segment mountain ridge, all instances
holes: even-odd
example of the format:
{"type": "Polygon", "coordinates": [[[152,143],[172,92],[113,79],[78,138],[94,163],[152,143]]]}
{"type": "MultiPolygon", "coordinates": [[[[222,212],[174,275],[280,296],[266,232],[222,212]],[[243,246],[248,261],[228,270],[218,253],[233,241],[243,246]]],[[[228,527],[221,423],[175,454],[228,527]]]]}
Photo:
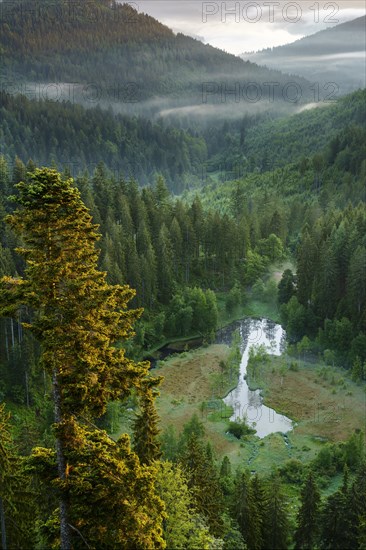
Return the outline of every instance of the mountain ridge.
{"type": "Polygon", "coordinates": [[[366,46],[366,15],[304,37],[291,43],[273,48],[268,48],[255,53],[241,53],[241,59],[249,60],[269,68],[280,65],[283,70],[322,83],[336,82],[343,94],[366,86],[365,54],[366,46]]]}
{"type": "Polygon", "coordinates": [[[93,0],[87,3],[73,2],[74,12],[68,9],[70,3],[63,0],[53,3],[35,3],[28,0],[19,0],[6,10],[1,21],[0,49],[3,59],[3,80],[39,82],[78,83],[92,83],[101,88],[116,87],[121,84],[134,83],[138,89],[136,105],[119,105],[127,110],[139,111],[139,103],[156,98],[164,98],[164,108],[204,103],[204,84],[211,84],[209,99],[212,105],[221,107],[223,103],[252,103],[245,95],[245,86],[254,82],[262,93],[266,82],[275,82],[274,99],[283,102],[283,91],[291,79],[302,91],[300,101],[306,101],[311,95],[309,82],[300,77],[295,79],[274,69],[267,69],[179,33],[175,35],[173,31],[149,15],[139,13],[129,6],[103,0],[93,0]]]}

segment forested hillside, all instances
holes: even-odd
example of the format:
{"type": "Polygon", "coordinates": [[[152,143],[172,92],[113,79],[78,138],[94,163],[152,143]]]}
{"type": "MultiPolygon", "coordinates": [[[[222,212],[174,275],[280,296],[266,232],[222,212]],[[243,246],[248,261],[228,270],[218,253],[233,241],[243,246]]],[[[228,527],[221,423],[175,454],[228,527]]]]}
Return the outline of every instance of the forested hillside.
{"type": "Polygon", "coordinates": [[[86,170],[92,173],[98,163],[103,162],[116,176],[133,177],[142,185],[148,185],[158,172],[164,176],[170,189],[177,193],[206,182],[211,173],[219,172],[221,178],[228,180],[252,172],[265,172],[312,155],[332,141],[333,155],[338,154],[336,140],[347,140],[344,153],[336,162],[343,162],[345,168],[353,162],[351,157],[362,158],[362,151],[352,152],[354,147],[363,149],[363,141],[351,129],[359,127],[361,132],[366,120],[365,91],[358,91],[333,103],[319,103],[319,108],[279,120],[264,114],[247,115],[236,121],[216,123],[209,122],[204,125],[190,124],[181,124],[179,128],[160,119],[154,123],[142,117],[133,118],[104,111],[97,107],[88,109],[72,103],[47,100],[38,101],[2,93],[0,99],[1,118],[0,127],[0,141],[2,152],[10,164],[17,155],[24,163],[31,159],[38,165],[55,163],[60,170],[67,167],[74,176],[86,170]]]}
{"type": "MultiPolygon", "coordinates": [[[[293,541],[302,546],[315,543],[321,548],[333,547],[337,541],[353,541],[354,547],[362,549],[365,482],[362,433],[354,433],[346,443],[330,444],[304,467],[294,459],[267,477],[251,476],[242,468],[233,473],[227,456],[218,462],[207,440],[203,424],[194,416],[179,435],[167,430],[160,439],[154,402],[160,377],[148,376],[146,363],[131,363],[120,348],[110,345],[118,339],[119,345],[131,332],[131,325],[141,312],[125,310],[134,293],[126,287],[109,284],[96,266],[98,234],[75,186],[52,170],[30,168],[31,172],[17,186],[15,200],[20,206],[6,221],[22,239],[23,247],[19,250],[25,261],[26,269],[8,247],[16,244],[15,235],[3,226],[2,268],[6,274],[1,283],[2,335],[6,350],[2,360],[2,393],[21,418],[13,444],[7,413],[1,407],[2,443],[2,535],[11,545],[33,547],[39,539],[45,545],[82,547],[86,539],[89,545],[113,547],[117,539],[121,548],[173,548],[177,543],[183,547],[257,548],[288,547],[293,541]],[[133,446],[126,434],[114,442],[103,429],[113,418],[106,404],[116,398],[139,411],[130,425],[133,446]],[[344,469],[343,481],[338,490],[328,497],[320,495],[319,486],[344,469]],[[289,506],[294,485],[302,483],[294,515],[289,506]],[[111,504],[118,520],[115,529],[106,528],[111,504]],[[55,402],[55,428],[51,433],[51,394],[55,402]],[[341,531],[331,523],[335,515],[346,522],[341,531]],[[18,527],[14,529],[11,519],[16,517],[18,527]],[[60,525],[56,518],[60,506],[60,525]]],[[[154,260],[154,248],[149,239],[149,227],[153,243],[156,237],[165,269],[157,272],[157,298],[166,309],[155,309],[155,322],[164,327],[164,311],[168,312],[168,328],[176,332],[176,327],[207,331],[215,317],[215,294],[187,284],[214,285],[236,282],[233,300],[240,301],[243,289],[260,277],[268,262],[283,254],[282,242],[286,242],[286,222],[279,211],[273,212],[270,227],[267,223],[270,209],[260,218],[238,210],[234,201],[231,216],[203,215],[198,200],[190,206],[171,199],[161,179],[154,190],[139,191],[134,183],[118,183],[119,204],[104,209],[98,198],[98,190],[108,190],[113,204],[113,181],[98,169],[92,182],[96,202],[89,204],[95,220],[100,214],[105,240],[101,245],[102,262],[106,263],[108,229],[120,227],[122,233],[113,242],[122,245],[118,252],[123,257],[123,243],[128,241],[125,223],[129,223],[130,243],[147,247],[144,257],[135,256],[138,267],[145,258],[150,269],[143,280],[147,282],[154,260]],[[235,267],[235,255],[230,259],[235,228],[242,239],[249,229],[247,249],[242,251],[243,275],[235,267]],[[209,242],[203,230],[227,240],[205,251],[209,242]],[[180,243],[183,265],[173,260],[180,243]],[[180,225],[190,238],[178,240],[180,225]],[[256,241],[266,228],[275,233],[256,241]],[[225,283],[225,277],[232,269],[236,275],[225,283]],[[113,212],[120,216],[120,223],[113,222],[113,212]],[[175,213],[169,229],[164,225],[175,213]],[[213,234],[213,220],[220,224],[213,234]]],[[[347,298],[334,323],[326,322],[323,343],[341,351],[352,349],[354,375],[363,378],[364,328],[364,303],[354,301],[353,289],[363,284],[360,274],[362,254],[352,246],[364,235],[365,207],[361,205],[344,215],[328,213],[328,223],[319,210],[317,239],[325,239],[333,222],[339,229],[333,238],[337,251],[344,250],[342,223],[349,224],[350,263],[345,272],[347,298]],[[356,327],[361,331],[348,348],[356,327]]],[[[291,338],[299,339],[296,329],[309,331],[326,311],[315,310],[304,294],[306,277],[301,255],[310,253],[304,242],[300,245],[297,280],[287,270],[278,289],[291,338]]],[[[18,162],[16,171],[2,182],[9,192],[16,179],[23,179],[25,169],[18,162]]],[[[84,178],[77,182],[86,200],[92,201],[91,188],[84,178]]],[[[124,275],[112,272],[117,259],[108,265],[110,279],[124,280],[124,275]]],[[[130,251],[125,266],[133,264],[134,253],[130,251]]],[[[307,212],[315,213],[310,203],[307,212]]],[[[7,168],[3,162],[3,179],[7,168]]],[[[324,280],[319,268],[319,281],[324,280]]]]}
{"type": "Polygon", "coordinates": [[[291,98],[295,90],[286,91],[289,82],[294,83],[301,92],[294,93],[300,102],[311,96],[310,85],[305,79],[283,75],[280,71],[263,68],[181,34],[176,35],[168,28],[146,14],[140,13],[127,4],[123,5],[105,0],[93,0],[89,2],[69,2],[65,0],[38,2],[31,0],[19,0],[11,3],[5,3],[0,24],[2,29],[0,45],[3,60],[2,73],[3,86],[19,93],[28,81],[30,90],[33,82],[52,83],[62,86],[72,83],[73,99],[86,104],[96,100],[103,106],[111,105],[116,109],[134,110],[152,113],[168,109],[170,105],[180,107],[193,104],[202,106],[204,97],[203,89],[204,83],[211,83],[207,88],[207,102],[224,108],[226,103],[239,102],[239,108],[256,98],[263,99],[266,108],[271,108],[272,91],[276,100],[290,108],[292,103],[286,100],[287,94],[291,98]],[[245,89],[249,83],[254,84],[257,89],[245,89]],[[240,89],[233,95],[229,90],[233,90],[237,85],[240,89]],[[270,88],[264,84],[269,82],[277,84],[270,88]],[[147,98],[152,100],[145,105],[147,98]]]}
{"type": "MultiPolygon", "coordinates": [[[[303,269],[312,273],[311,281],[323,276],[314,269],[313,265],[321,266],[326,260],[330,236],[318,224],[330,225],[332,235],[344,224],[342,210],[349,202],[352,221],[360,202],[365,200],[365,133],[361,125],[364,118],[364,93],[359,92],[343,100],[341,104],[323,111],[332,114],[322,140],[328,137],[329,144],[312,156],[304,156],[298,161],[270,172],[256,169],[258,161],[252,163],[254,172],[235,182],[206,184],[199,199],[192,190],[188,201],[172,198],[161,175],[148,187],[139,190],[138,181],[131,180],[99,163],[91,176],[82,173],[75,179],[84,200],[102,231],[100,266],[108,272],[109,280],[114,283],[128,283],[137,290],[136,304],[145,307],[145,326],[139,333],[139,345],[147,347],[165,336],[181,336],[199,332],[207,335],[216,328],[215,297],[209,294],[204,296],[201,289],[245,294],[245,290],[263,276],[269,263],[282,258],[288,249],[296,255],[299,244],[310,233],[317,244],[312,246],[312,261],[305,262],[303,269]],[[333,134],[344,123],[344,130],[333,134]],[[346,125],[346,121],[357,123],[351,126],[346,125]]],[[[334,279],[332,285],[325,284],[325,290],[332,294],[332,316],[318,301],[328,301],[308,282],[307,297],[299,300],[307,308],[313,292],[317,295],[315,308],[310,308],[313,320],[299,330],[297,336],[315,336],[324,319],[344,314],[354,324],[354,330],[365,330],[362,320],[340,303],[351,295],[345,283],[353,252],[362,261],[357,246],[362,246],[362,230],[351,230],[352,242],[347,244],[347,263],[331,270],[334,279]]],[[[131,134],[132,122],[136,124],[134,135],[141,136],[141,143],[168,143],[172,132],[205,151],[203,138],[194,138],[183,132],[121,117],[114,118],[97,110],[92,113],[103,138],[102,129],[108,136],[109,122],[121,130],[127,126],[131,134]],[[150,131],[142,142],[145,129],[150,131]]],[[[2,211],[9,211],[11,205],[6,199],[15,184],[25,178],[27,169],[34,171],[34,163],[30,162],[27,167],[18,159],[13,159],[14,166],[3,158],[1,166],[2,211]]],[[[14,238],[3,223],[2,242],[2,274],[21,272],[23,266],[13,252],[14,238]]],[[[282,141],[283,145],[293,146],[295,128],[299,128],[298,139],[306,143],[305,135],[313,136],[310,124],[313,112],[297,116],[290,139],[282,141]]],[[[70,107],[49,102],[50,113],[68,112],[87,124],[88,120],[82,107],[70,107]]],[[[23,114],[37,112],[41,104],[7,97],[8,102],[24,106],[23,114]]],[[[10,324],[3,326],[4,352],[12,346],[10,324]]],[[[276,136],[276,128],[283,128],[286,136],[292,119],[281,122],[272,122],[271,130],[276,136]]],[[[274,149],[272,162],[281,164],[285,159],[274,149]]],[[[67,134],[60,124],[60,129],[67,145],[67,134]]],[[[299,273],[299,293],[303,293],[299,273]]],[[[258,125],[258,136],[265,136],[258,125]]],[[[256,151],[262,150],[259,139],[256,151]]],[[[139,152],[132,145],[129,151],[139,152]]],[[[148,151],[144,144],[145,160],[148,151]]],[[[66,173],[73,167],[67,164],[66,173]]],[[[61,164],[55,155],[54,162],[61,164]]],[[[334,262],[341,262],[332,256],[334,262]]]]}
{"type": "Polygon", "coordinates": [[[359,90],[342,98],[298,78],[260,67],[174,31],[130,6],[108,1],[16,0],[2,3],[0,50],[3,59],[0,122],[0,549],[205,550],[365,549],[366,543],[366,470],[364,409],[366,381],[366,90],[359,90]],[[268,83],[274,83],[274,95],[254,102],[242,95],[248,81],[268,93],[268,83]],[[282,94],[289,80],[301,89],[301,98],[291,101],[282,94]],[[85,89],[98,91],[95,102],[85,95],[85,89]],[[56,97],[43,97],[47,89],[56,89],[56,97]],[[72,98],[61,96],[74,83],[72,98]],[[202,83],[211,83],[204,101],[202,83]]]}
{"type": "Polygon", "coordinates": [[[103,111],[98,107],[90,109],[68,102],[30,100],[23,96],[11,96],[3,92],[0,98],[1,121],[0,126],[0,148],[10,163],[17,156],[25,162],[31,159],[38,165],[48,165],[55,162],[60,169],[67,167],[74,176],[88,170],[91,174],[99,162],[103,162],[116,176],[133,177],[142,185],[148,185],[157,173],[163,174],[171,188],[178,192],[182,191],[188,183],[187,178],[189,174],[191,183],[200,180],[207,155],[207,148],[204,138],[195,132],[180,130],[160,121],[155,123],[143,118],[134,118],[103,111]]]}
{"type": "MultiPolygon", "coordinates": [[[[328,4],[323,7],[329,12],[325,19],[332,24],[329,28],[304,37],[289,44],[261,50],[252,54],[242,54],[241,58],[263,65],[276,68],[280,66],[285,71],[303,76],[311,81],[328,87],[329,91],[333,90],[330,83],[343,94],[359,88],[364,88],[366,83],[365,62],[365,34],[366,16],[359,17],[350,21],[338,24],[340,20],[336,13],[339,7],[334,4],[328,4]],[[329,13],[334,9],[333,14],[329,13]]],[[[314,12],[314,18],[319,15],[314,12]]]]}
{"type": "Polygon", "coordinates": [[[345,52],[362,52],[364,45],[364,30],[366,22],[366,15],[334,26],[306,37],[304,37],[289,44],[261,51],[264,53],[271,53],[272,57],[279,56],[302,56],[311,55],[315,57],[320,54],[327,55],[345,52]]]}
{"type": "MultiPolygon", "coordinates": [[[[348,127],[358,127],[362,133],[366,123],[366,95],[365,90],[360,90],[335,101],[324,101],[324,98],[316,98],[313,108],[292,116],[283,117],[279,119],[268,116],[260,117],[255,115],[243,117],[239,122],[227,122],[218,127],[207,130],[206,137],[209,159],[207,163],[208,172],[221,171],[226,179],[232,179],[252,171],[258,171],[265,172],[300,160],[316,153],[325,147],[339,134],[346,131],[348,127]]],[[[364,143],[361,139],[355,146],[362,149],[364,143]]],[[[353,149],[349,146],[349,155],[353,149]]]]}

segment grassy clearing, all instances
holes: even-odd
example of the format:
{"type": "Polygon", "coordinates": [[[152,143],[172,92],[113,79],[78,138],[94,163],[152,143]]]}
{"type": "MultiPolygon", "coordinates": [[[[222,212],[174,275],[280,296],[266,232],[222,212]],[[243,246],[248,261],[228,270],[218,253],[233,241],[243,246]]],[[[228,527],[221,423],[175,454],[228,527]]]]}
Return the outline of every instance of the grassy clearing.
{"type": "Polygon", "coordinates": [[[232,412],[230,408],[225,406],[221,398],[225,396],[237,383],[237,375],[232,375],[228,372],[223,382],[221,362],[228,362],[230,352],[229,346],[224,345],[212,344],[205,348],[182,353],[178,356],[170,357],[164,361],[160,362],[154,372],[164,378],[161,388],[161,394],[157,401],[157,407],[162,427],[173,425],[179,433],[195,412],[205,426],[207,437],[211,442],[219,458],[227,454],[233,463],[237,464],[245,460],[246,450],[235,437],[226,433],[229,418],[232,412]]]}
{"type": "Polygon", "coordinates": [[[212,443],[218,457],[228,455],[233,465],[244,464],[254,470],[261,472],[268,472],[275,463],[279,464],[294,456],[294,451],[286,445],[283,436],[279,434],[274,434],[262,440],[255,436],[247,436],[240,441],[226,432],[231,411],[220,398],[227,394],[237,383],[237,375],[230,380],[230,374],[226,373],[226,381],[222,384],[222,370],[219,363],[228,360],[230,353],[228,346],[215,344],[207,347],[170,357],[164,361],[160,362],[154,372],[164,377],[161,389],[161,394],[157,401],[157,406],[162,426],[173,425],[179,433],[195,412],[204,424],[207,436],[212,443]]]}
{"type": "Polygon", "coordinates": [[[365,429],[366,419],[366,397],[364,385],[358,385],[349,378],[344,370],[327,367],[323,364],[291,358],[285,355],[281,357],[270,356],[268,361],[257,365],[255,372],[249,375],[248,382],[252,389],[261,388],[265,404],[296,421],[296,427],[284,437],[280,432],[261,439],[252,435],[239,440],[226,433],[230,411],[220,399],[237,381],[226,378],[226,385],[222,383],[221,361],[227,361],[230,351],[226,345],[212,345],[169,358],[161,363],[156,373],[165,377],[157,404],[162,426],[174,425],[179,433],[195,412],[205,425],[206,433],[219,457],[227,455],[234,466],[241,464],[256,472],[267,473],[275,466],[281,466],[292,458],[306,464],[313,459],[326,442],[346,440],[355,429],[365,429]],[[291,363],[298,363],[294,368],[291,363]]]}
{"type": "MultiPolygon", "coordinates": [[[[321,439],[314,439],[312,434],[302,433],[296,428],[294,433],[289,434],[288,441],[280,434],[274,434],[262,440],[255,436],[246,436],[241,442],[226,432],[231,411],[220,399],[237,385],[237,375],[223,374],[220,365],[222,361],[227,362],[230,354],[229,348],[224,345],[210,345],[175,356],[171,356],[159,364],[156,373],[165,377],[157,404],[162,426],[165,427],[172,423],[179,433],[184,424],[189,421],[194,413],[198,414],[205,425],[207,435],[219,456],[228,455],[233,465],[244,464],[257,472],[268,472],[275,464],[279,465],[292,458],[310,461],[325,442],[321,439]]],[[[235,320],[248,316],[268,318],[279,321],[279,312],[276,303],[263,303],[249,296],[245,307],[239,305],[229,313],[225,308],[225,293],[217,294],[220,316],[220,325],[224,326],[235,320]]],[[[271,266],[268,277],[278,281],[285,269],[294,267],[290,261],[271,266]]],[[[286,413],[285,406],[277,403],[273,408],[280,412],[286,413]]],[[[264,389],[266,383],[261,380],[264,389]]],[[[287,414],[292,418],[292,414],[287,414]]]]}
{"type": "MultiPolygon", "coordinates": [[[[228,360],[230,351],[228,346],[213,344],[194,351],[184,352],[177,356],[171,356],[164,361],[160,361],[154,372],[164,378],[161,388],[161,394],[157,402],[157,406],[162,425],[174,424],[179,432],[185,423],[189,421],[195,412],[204,422],[208,422],[208,418],[211,413],[222,413],[223,419],[226,413],[221,399],[228,390],[227,384],[223,383],[221,374],[222,370],[220,363],[228,360]]],[[[232,383],[233,388],[236,384],[236,376],[232,383]]]]}
{"type": "MultiPolygon", "coordinates": [[[[292,358],[286,355],[279,357],[269,356],[268,361],[258,364],[253,372],[249,372],[248,383],[252,389],[260,388],[266,405],[296,421],[295,428],[284,437],[281,433],[273,434],[261,440],[255,436],[247,436],[240,441],[226,433],[230,411],[221,400],[237,383],[237,375],[222,372],[222,362],[227,362],[230,354],[229,348],[224,345],[211,345],[170,357],[160,364],[156,372],[165,378],[157,404],[162,426],[174,425],[179,433],[195,412],[205,424],[207,436],[211,441],[219,458],[227,454],[234,466],[240,464],[260,473],[267,473],[275,466],[280,466],[293,459],[306,463],[312,460],[327,441],[333,442],[346,440],[354,429],[366,429],[366,402],[365,385],[358,385],[350,379],[346,371],[308,360],[292,358]]],[[[247,315],[278,320],[278,310],[274,304],[264,304],[249,297],[245,307],[239,306],[229,314],[225,309],[225,294],[218,295],[222,326],[247,315]]],[[[293,267],[290,261],[271,267],[269,277],[279,280],[284,270],[293,267]]]]}
{"type": "Polygon", "coordinates": [[[300,438],[311,438],[316,441],[339,441],[344,440],[356,429],[365,429],[366,417],[366,402],[365,385],[358,385],[350,379],[348,373],[344,369],[325,366],[323,363],[314,363],[308,360],[298,360],[285,356],[279,357],[270,356],[267,362],[258,364],[253,372],[252,368],[248,369],[248,383],[251,388],[261,387],[265,404],[296,421],[297,425],[293,432],[293,437],[300,438]]]}

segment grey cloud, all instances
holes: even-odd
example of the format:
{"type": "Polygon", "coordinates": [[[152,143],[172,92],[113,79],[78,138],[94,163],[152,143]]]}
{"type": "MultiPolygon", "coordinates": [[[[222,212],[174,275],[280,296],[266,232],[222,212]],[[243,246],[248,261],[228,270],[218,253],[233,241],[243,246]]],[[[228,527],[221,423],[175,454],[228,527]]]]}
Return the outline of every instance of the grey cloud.
{"type": "MultiPolygon", "coordinates": [[[[345,0],[334,2],[318,2],[320,10],[319,15],[309,8],[315,5],[313,1],[301,0],[290,2],[283,0],[272,2],[273,8],[266,6],[266,0],[256,2],[242,1],[231,1],[213,0],[210,4],[217,13],[207,17],[207,22],[203,23],[202,12],[204,3],[200,0],[139,0],[130,3],[138,6],[138,10],[151,15],[172,28],[176,32],[182,32],[218,47],[237,54],[247,49],[252,50],[279,45],[279,35],[284,43],[288,43],[298,38],[350,20],[365,14],[365,5],[364,0],[345,0]],[[250,23],[243,18],[243,8],[251,4],[257,4],[260,8],[261,18],[255,23],[250,23]],[[233,10],[236,4],[240,14],[237,23],[234,16],[227,15],[226,23],[220,20],[224,10],[233,10]],[[301,9],[299,20],[295,22],[285,21],[284,14],[289,19],[294,19],[297,13],[295,8],[291,8],[291,4],[297,4],[301,9]],[[273,22],[269,21],[271,12],[274,17],[273,22]]],[[[249,18],[254,17],[255,13],[248,10],[249,18]]]]}

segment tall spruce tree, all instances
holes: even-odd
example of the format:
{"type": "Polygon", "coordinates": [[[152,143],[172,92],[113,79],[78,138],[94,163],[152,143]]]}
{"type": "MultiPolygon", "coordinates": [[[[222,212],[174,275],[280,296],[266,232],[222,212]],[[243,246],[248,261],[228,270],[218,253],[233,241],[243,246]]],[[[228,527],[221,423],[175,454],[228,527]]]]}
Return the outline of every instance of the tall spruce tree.
{"type": "Polygon", "coordinates": [[[362,548],[361,543],[365,527],[363,523],[362,523],[366,517],[366,463],[363,462],[358,469],[356,478],[351,487],[348,494],[348,513],[347,511],[348,523],[349,547],[352,548],[362,548]]]}
{"type": "Polygon", "coordinates": [[[265,529],[264,548],[270,548],[274,550],[282,550],[287,547],[289,535],[289,530],[288,513],[286,499],[283,493],[280,479],[278,473],[272,477],[268,484],[267,495],[265,529]]]}
{"type": "Polygon", "coordinates": [[[217,471],[212,459],[208,454],[203,443],[194,432],[188,438],[186,445],[182,453],[181,462],[185,473],[188,479],[188,483],[193,495],[197,512],[203,516],[206,521],[211,533],[215,536],[221,536],[223,533],[223,522],[222,515],[224,511],[224,504],[223,495],[220,486],[217,471]]]}
{"type": "Polygon", "coordinates": [[[260,518],[254,497],[248,473],[238,471],[236,475],[232,506],[232,513],[234,518],[237,522],[240,531],[249,550],[258,550],[262,547],[261,528],[261,523],[260,518]]]}
{"type": "Polygon", "coordinates": [[[141,410],[134,422],[133,427],[134,437],[133,435],[134,445],[134,449],[138,456],[142,464],[151,464],[160,458],[162,453],[160,449],[160,444],[157,438],[160,432],[158,426],[159,418],[155,406],[155,399],[158,394],[156,387],[160,382],[162,378],[153,378],[143,382],[143,390],[140,399],[140,406],[141,410]]]}
{"type": "Polygon", "coordinates": [[[350,525],[349,520],[349,508],[348,495],[342,488],[328,497],[323,510],[321,520],[321,547],[328,550],[337,549],[342,550],[354,547],[350,545],[350,536],[349,529],[350,525]]]}
{"type": "Polygon", "coordinates": [[[12,316],[22,305],[31,309],[31,320],[25,324],[41,343],[41,364],[52,377],[55,411],[57,464],[60,483],[60,542],[62,550],[72,548],[72,529],[70,525],[70,493],[65,487],[71,452],[68,425],[73,426],[76,418],[82,415],[88,417],[101,416],[109,399],[121,399],[128,395],[133,387],[141,388],[141,383],[147,372],[147,364],[136,364],[125,357],[124,349],[115,347],[114,342],[126,340],[132,333],[132,324],[139,316],[139,311],[128,310],[127,305],[135,293],[129,287],[111,286],[106,283],[106,274],[97,269],[98,253],[95,246],[99,238],[97,230],[71,179],[63,180],[55,170],[43,168],[35,170],[26,181],[17,183],[18,194],[14,199],[20,207],[6,219],[15,231],[22,236],[25,246],[17,251],[25,257],[26,267],[24,278],[4,277],[1,282],[0,293],[3,315],[12,316]]]}
{"type": "Polygon", "coordinates": [[[317,540],[319,525],[319,515],[320,495],[312,472],[311,470],[301,491],[301,503],[297,519],[297,528],[294,536],[296,549],[313,549],[317,540]]]}
{"type": "Polygon", "coordinates": [[[260,540],[262,546],[265,535],[265,527],[267,507],[266,494],[265,488],[263,482],[257,474],[250,479],[251,492],[253,500],[254,500],[258,522],[260,534],[260,540]]]}

